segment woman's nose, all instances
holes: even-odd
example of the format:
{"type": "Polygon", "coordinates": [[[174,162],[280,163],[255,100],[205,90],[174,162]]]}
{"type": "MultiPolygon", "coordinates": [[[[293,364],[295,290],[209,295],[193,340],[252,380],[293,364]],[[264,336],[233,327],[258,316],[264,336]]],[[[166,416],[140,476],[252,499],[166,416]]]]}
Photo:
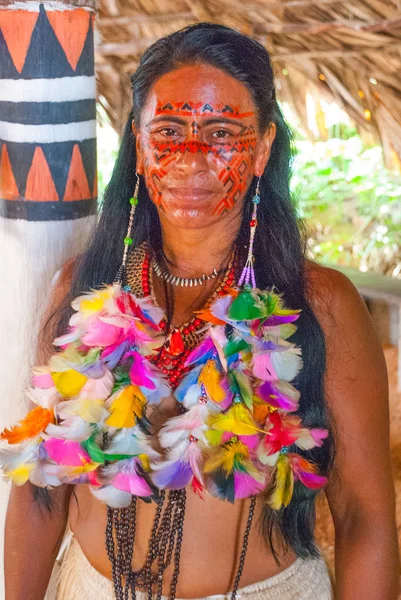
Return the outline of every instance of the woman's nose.
{"type": "Polygon", "coordinates": [[[187,173],[199,173],[208,171],[207,148],[207,144],[202,143],[197,140],[191,139],[182,143],[177,150],[178,157],[175,163],[175,167],[187,173]]]}

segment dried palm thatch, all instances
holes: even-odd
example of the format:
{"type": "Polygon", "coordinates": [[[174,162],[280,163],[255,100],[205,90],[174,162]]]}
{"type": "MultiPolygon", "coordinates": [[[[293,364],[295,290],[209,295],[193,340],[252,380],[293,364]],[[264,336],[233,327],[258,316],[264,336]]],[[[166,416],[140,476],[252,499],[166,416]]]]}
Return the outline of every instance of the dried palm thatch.
{"type": "MultiPolygon", "coordinates": [[[[252,0],[249,4],[239,0],[100,0],[97,27],[96,61],[98,82],[98,98],[116,130],[120,133],[130,105],[130,74],[135,70],[142,52],[156,39],[194,22],[207,21],[228,25],[254,37],[266,47],[273,60],[279,97],[292,105],[304,128],[312,138],[317,135],[308,129],[306,101],[308,95],[313,97],[318,106],[322,98],[333,99],[349,114],[363,135],[372,136],[382,144],[387,165],[401,162],[401,0],[252,0]]],[[[320,137],[326,133],[322,125],[320,137]]]]}

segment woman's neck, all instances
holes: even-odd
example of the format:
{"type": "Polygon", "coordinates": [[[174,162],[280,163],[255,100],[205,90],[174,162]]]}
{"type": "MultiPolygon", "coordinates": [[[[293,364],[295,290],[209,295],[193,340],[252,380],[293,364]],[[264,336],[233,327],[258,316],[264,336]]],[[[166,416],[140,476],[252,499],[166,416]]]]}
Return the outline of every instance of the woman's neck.
{"type": "Polygon", "coordinates": [[[169,271],[175,275],[183,277],[198,277],[204,274],[208,274],[227,266],[231,256],[234,243],[237,236],[240,223],[238,219],[232,220],[223,224],[220,222],[207,228],[187,229],[177,229],[161,218],[163,251],[164,255],[168,262],[169,271]]]}

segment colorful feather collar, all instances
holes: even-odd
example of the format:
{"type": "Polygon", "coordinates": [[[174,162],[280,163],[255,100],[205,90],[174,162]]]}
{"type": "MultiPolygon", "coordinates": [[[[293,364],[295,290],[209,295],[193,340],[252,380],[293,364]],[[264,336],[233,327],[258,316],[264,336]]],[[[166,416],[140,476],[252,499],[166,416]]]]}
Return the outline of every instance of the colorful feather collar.
{"type": "Polygon", "coordinates": [[[295,481],[313,490],[322,487],[327,480],[318,474],[315,465],[299,453],[322,445],[328,431],[306,428],[297,413],[300,394],[291,383],[302,367],[301,350],[288,340],[295,331],[299,312],[284,308],[280,295],[255,289],[231,290],[199,315],[207,327],[204,339],[187,358],[186,365],[191,367],[173,393],[162,374],[147,357],[156,354],[165,340],[161,328],[162,311],[147,298],[140,299],[118,285],[105,287],[76,298],[68,332],[53,342],[60,350],[52,356],[47,366],[34,368],[27,396],[37,406],[14,427],[1,433],[0,439],[8,441],[8,446],[0,451],[0,463],[5,475],[19,486],[30,480],[36,486],[53,487],[65,483],[87,483],[97,498],[116,508],[129,505],[132,496],[157,497],[159,489],[178,489],[188,486],[201,495],[204,491],[232,502],[269,489],[268,502],[273,509],[280,509],[291,501],[295,481]],[[186,411],[166,421],[158,435],[159,451],[154,450],[145,408],[172,394],[186,411]]]}

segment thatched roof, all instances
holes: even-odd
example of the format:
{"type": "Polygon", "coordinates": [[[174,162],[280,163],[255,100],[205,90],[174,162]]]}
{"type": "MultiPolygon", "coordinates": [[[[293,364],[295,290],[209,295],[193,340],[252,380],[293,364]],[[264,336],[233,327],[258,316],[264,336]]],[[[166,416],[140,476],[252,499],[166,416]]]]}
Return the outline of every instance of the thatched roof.
{"type": "Polygon", "coordinates": [[[194,22],[211,21],[231,26],[259,40],[269,51],[273,60],[279,97],[292,105],[307,132],[306,95],[312,93],[316,101],[325,96],[333,99],[345,109],[362,133],[371,133],[382,144],[388,165],[396,156],[401,157],[401,0],[252,0],[248,3],[241,0],[101,0],[98,6],[96,63],[98,82],[98,98],[116,129],[119,133],[130,106],[130,74],[135,70],[140,56],[146,47],[160,37],[194,22]]]}

